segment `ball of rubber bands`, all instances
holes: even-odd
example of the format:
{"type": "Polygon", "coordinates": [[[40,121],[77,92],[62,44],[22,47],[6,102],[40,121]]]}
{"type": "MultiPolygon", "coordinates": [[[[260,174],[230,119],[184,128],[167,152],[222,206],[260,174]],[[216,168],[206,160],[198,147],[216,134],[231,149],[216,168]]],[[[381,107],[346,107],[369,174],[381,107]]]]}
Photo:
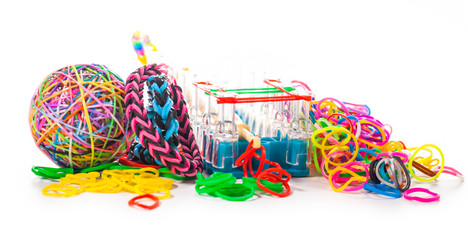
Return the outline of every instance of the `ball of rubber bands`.
{"type": "Polygon", "coordinates": [[[35,92],[31,102],[29,120],[31,131],[36,144],[42,152],[46,155],[57,165],[61,167],[69,167],[77,169],[92,167],[115,161],[128,151],[133,135],[125,115],[125,106],[124,102],[125,90],[124,81],[105,66],[93,64],[89,65],[83,64],[67,66],[48,75],[35,92]]]}

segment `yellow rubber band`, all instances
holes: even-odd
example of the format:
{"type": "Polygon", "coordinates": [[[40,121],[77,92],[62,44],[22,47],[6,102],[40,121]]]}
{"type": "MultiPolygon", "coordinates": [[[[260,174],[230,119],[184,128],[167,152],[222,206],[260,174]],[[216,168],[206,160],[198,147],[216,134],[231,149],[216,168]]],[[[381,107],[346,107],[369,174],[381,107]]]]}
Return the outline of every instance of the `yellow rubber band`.
{"type": "MultiPolygon", "coordinates": [[[[408,164],[408,168],[411,175],[416,179],[420,181],[427,182],[437,179],[441,174],[443,170],[444,166],[444,157],[443,153],[440,148],[435,145],[431,144],[426,144],[416,149],[415,151],[409,159],[408,164]],[[431,147],[437,150],[439,153],[441,157],[441,166],[438,172],[434,177],[428,178],[423,178],[418,176],[414,173],[413,166],[413,162],[416,157],[416,156],[420,150],[426,149],[427,147],[431,147]]],[[[432,155],[432,150],[431,152],[431,157],[432,155]]]]}

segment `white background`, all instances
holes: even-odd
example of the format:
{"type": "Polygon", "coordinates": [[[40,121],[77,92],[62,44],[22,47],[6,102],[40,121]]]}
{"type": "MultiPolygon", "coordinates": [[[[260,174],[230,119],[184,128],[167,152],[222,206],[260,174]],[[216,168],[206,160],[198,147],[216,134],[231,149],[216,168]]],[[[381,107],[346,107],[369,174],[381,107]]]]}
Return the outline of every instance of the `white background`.
{"type": "Polygon", "coordinates": [[[163,201],[160,207],[152,211],[129,208],[127,202],[133,194],[86,194],[66,199],[41,196],[41,189],[49,183],[33,175],[30,170],[33,165],[52,166],[51,162],[35,147],[28,126],[28,108],[33,92],[47,74],[68,64],[89,63],[104,64],[124,78],[139,65],[131,45],[131,35],[136,29],[149,34],[156,45],[172,63],[186,66],[207,76],[225,76],[231,82],[241,76],[241,72],[260,71],[285,79],[299,79],[308,83],[319,98],[334,97],[344,101],[367,104],[378,119],[393,126],[393,140],[403,140],[409,147],[432,143],[441,147],[446,157],[446,164],[467,173],[467,123],[468,5],[465,1],[296,1],[234,1],[230,2],[178,1],[163,2],[152,1],[121,4],[116,1],[1,1],[0,6],[1,111],[0,220],[0,239],[110,239],[114,238],[179,239],[272,239],[299,237],[306,239],[396,239],[400,238],[431,239],[445,237],[466,239],[467,185],[450,176],[444,176],[437,183],[413,185],[429,188],[441,195],[440,203],[422,204],[400,199],[386,199],[370,194],[336,194],[322,178],[295,179],[291,181],[293,192],[291,196],[283,199],[265,196],[248,202],[237,203],[197,196],[192,184],[177,183],[172,199],[163,201]]]}

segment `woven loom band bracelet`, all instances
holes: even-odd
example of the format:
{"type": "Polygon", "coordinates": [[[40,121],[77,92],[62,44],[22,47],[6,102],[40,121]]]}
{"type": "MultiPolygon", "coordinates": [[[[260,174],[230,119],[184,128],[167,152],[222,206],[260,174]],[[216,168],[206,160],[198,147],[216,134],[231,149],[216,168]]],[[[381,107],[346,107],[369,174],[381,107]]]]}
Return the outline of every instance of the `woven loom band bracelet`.
{"type": "Polygon", "coordinates": [[[378,194],[395,198],[400,198],[402,195],[401,191],[400,191],[397,189],[387,186],[383,184],[365,183],[363,189],[368,191],[373,192],[378,194]]]}
{"type": "Polygon", "coordinates": [[[428,189],[422,188],[412,188],[405,191],[403,195],[405,199],[410,200],[412,200],[422,202],[432,202],[439,201],[440,199],[440,195],[434,192],[429,191],[428,189]],[[410,196],[411,193],[416,193],[414,192],[419,192],[426,193],[432,196],[432,197],[423,198],[423,197],[414,196],[410,196]]]}
{"type": "MultiPolygon", "coordinates": [[[[428,182],[437,179],[443,171],[444,167],[444,157],[443,153],[440,149],[440,148],[435,145],[431,144],[426,144],[416,149],[415,151],[409,159],[408,164],[409,173],[415,178],[420,181],[428,182]],[[428,178],[424,178],[417,176],[414,172],[413,167],[413,163],[416,156],[419,151],[425,148],[429,148],[427,147],[431,147],[436,149],[439,153],[441,157],[441,165],[439,169],[439,170],[435,176],[428,178]]],[[[414,164],[417,165],[419,164],[414,164]]]]}
{"type": "Polygon", "coordinates": [[[144,209],[150,210],[154,209],[159,206],[159,198],[151,194],[143,194],[145,195],[140,195],[135,197],[130,200],[129,199],[128,205],[132,207],[135,206],[137,206],[144,209]],[[149,199],[153,201],[154,202],[150,205],[146,205],[136,201],[141,199],[149,199]]]}

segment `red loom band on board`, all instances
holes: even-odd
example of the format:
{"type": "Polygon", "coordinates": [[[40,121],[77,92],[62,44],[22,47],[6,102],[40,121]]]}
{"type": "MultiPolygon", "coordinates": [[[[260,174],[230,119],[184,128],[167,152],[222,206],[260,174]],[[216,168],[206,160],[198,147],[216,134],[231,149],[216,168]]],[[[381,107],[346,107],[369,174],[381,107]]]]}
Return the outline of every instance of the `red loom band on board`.
{"type": "Polygon", "coordinates": [[[145,209],[150,210],[154,209],[159,206],[159,198],[151,194],[143,194],[145,195],[140,195],[133,198],[128,202],[128,205],[132,207],[135,206],[141,207],[141,208],[145,209]],[[146,198],[152,200],[153,200],[154,203],[150,205],[147,205],[137,202],[137,200],[143,199],[146,198]]]}

